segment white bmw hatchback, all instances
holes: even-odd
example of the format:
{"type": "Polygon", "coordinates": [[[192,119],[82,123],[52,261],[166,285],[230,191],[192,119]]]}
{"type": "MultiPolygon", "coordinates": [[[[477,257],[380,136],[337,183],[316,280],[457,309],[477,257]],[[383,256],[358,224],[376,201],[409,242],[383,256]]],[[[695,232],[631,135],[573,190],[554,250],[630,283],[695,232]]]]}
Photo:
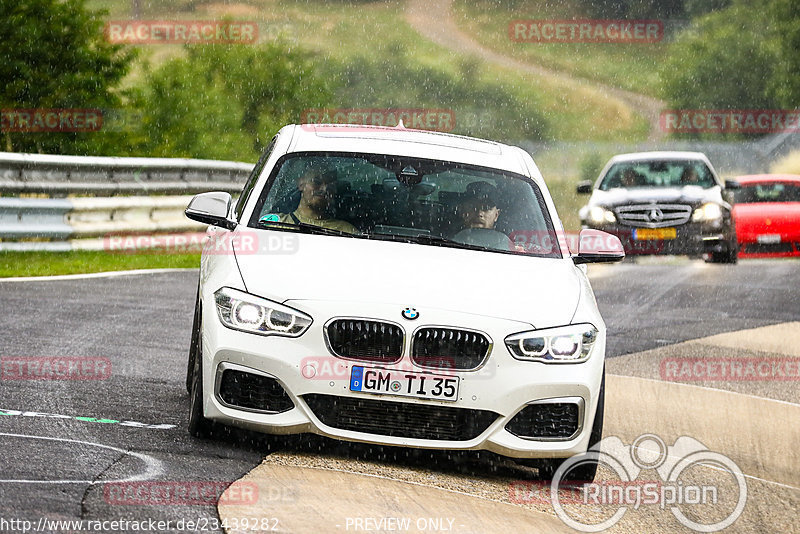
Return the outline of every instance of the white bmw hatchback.
{"type": "MultiPolygon", "coordinates": [[[[191,401],[189,429],[194,436],[207,435],[213,421],[272,434],[318,433],[335,439],[417,448],[487,450],[535,465],[546,474],[602,438],[606,330],[582,263],[618,261],[624,256],[619,240],[605,233],[581,234],[580,249],[571,254],[551,196],[532,158],[521,149],[484,140],[397,128],[292,124],[281,129],[260,158],[236,203],[225,192],[196,195],[185,212],[189,218],[209,224],[210,242],[203,251],[187,377],[191,401]]],[[[590,462],[570,478],[592,479],[597,465],[590,462]]]]}

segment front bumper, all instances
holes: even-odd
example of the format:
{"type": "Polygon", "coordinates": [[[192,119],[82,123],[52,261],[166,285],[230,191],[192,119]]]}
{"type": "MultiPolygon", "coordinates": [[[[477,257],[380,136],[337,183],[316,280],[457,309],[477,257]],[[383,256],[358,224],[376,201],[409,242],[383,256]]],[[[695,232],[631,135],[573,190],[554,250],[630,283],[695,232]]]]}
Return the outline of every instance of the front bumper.
{"type": "Polygon", "coordinates": [[[626,255],[680,255],[699,256],[703,254],[714,252],[723,252],[727,250],[732,240],[730,231],[718,224],[714,225],[690,222],[674,227],[676,235],[671,239],[641,239],[638,231],[651,229],[637,228],[620,224],[616,224],[597,226],[590,225],[586,227],[604,231],[612,234],[618,237],[623,245],[626,255]]]}
{"type": "Polygon", "coordinates": [[[784,239],[776,243],[760,243],[756,238],[740,240],[740,246],[739,257],[744,258],[766,258],[789,257],[796,257],[800,256],[800,236],[793,239],[784,239]]]}
{"type": "MultiPolygon", "coordinates": [[[[511,334],[532,328],[526,323],[440,310],[425,310],[426,323],[482,330],[493,342],[492,351],[481,367],[473,371],[430,370],[416,366],[411,360],[406,342],[402,360],[388,365],[342,359],[331,355],[324,341],[323,328],[329,318],[339,315],[379,318],[397,316],[398,306],[374,306],[370,309],[349,309],[347,304],[304,301],[290,304],[316,318],[311,327],[300,338],[264,337],[228,329],[220,323],[213,305],[203,307],[203,343],[204,413],[207,418],[231,425],[272,434],[314,433],[337,439],[394,446],[439,449],[486,450],[506,456],[524,458],[568,457],[586,451],[595,413],[604,363],[605,331],[601,328],[589,359],[581,364],[549,364],[515,360],[502,341],[511,334]],[[352,408],[382,406],[412,417],[431,419],[456,409],[471,417],[479,413],[492,413],[469,439],[440,439],[390,435],[372,420],[366,431],[331,421],[330,414],[321,412],[320,401],[322,397],[352,408]],[[453,402],[382,395],[349,391],[352,366],[382,367],[412,372],[456,376],[459,380],[458,399],[453,402]],[[274,378],[290,398],[292,407],[278,413],[264,413],[233,406],[219,398],[219,381],[225,368],[274,378]],[[555,439],[532,439],[520,437],[505,428],[530,403],[578,404],[577,428],[572,436],[555,439]]],[[[424,325],[415,321],[402,324],[407,332],[424,325]]]]}

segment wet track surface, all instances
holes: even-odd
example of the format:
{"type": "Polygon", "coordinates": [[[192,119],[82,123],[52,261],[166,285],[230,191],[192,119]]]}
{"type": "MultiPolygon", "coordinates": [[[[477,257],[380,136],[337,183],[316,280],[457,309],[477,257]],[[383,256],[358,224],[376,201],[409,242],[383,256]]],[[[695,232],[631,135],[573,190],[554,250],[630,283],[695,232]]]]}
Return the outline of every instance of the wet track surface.
{"type": "MultiPolygon", "coordinates": [[[[144,505],[119,504],[108,493],[106,482],[142,478],[161,481],[234,481],[257,464],[268,450],[251,435],[237,432],[218,440],[195,440],[186,433],[188,398],[184,385],[186,361],[197,272],[177,272],[105,278],[35,282],[0,282],[0,357],[46,357],[59,356],[107,358],[111,361],[111,375],[105,380],[64,381],[42,380],[0,380],[0,518],[28,519],[36,523],[40,518],[105,520],[126,519],[182,520],[217,517],[214,504],[144,505]]],[[[664,264],[620,264],[591,270],[597,299],[609,329],[608,357],[620,355],[728,331],[800,319],[797,281],[800,277],[800,262],[755,260],[732,266],[707,265],[695,260],[664,264]]]]}

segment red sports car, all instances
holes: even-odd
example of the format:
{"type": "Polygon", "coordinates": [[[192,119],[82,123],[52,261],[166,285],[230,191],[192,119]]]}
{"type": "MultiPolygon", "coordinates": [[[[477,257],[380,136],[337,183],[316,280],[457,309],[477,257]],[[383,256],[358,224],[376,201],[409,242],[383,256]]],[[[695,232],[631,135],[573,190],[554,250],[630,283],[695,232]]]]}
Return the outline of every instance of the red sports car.
{"type": "Polygon", "coordinates": [[[741,189],[736,190],[733,211],[738,241],[740,246],[739,257],[746,258],[800,256],[800,175],[753,175],[734,178],[741,184],[741,189]]]}

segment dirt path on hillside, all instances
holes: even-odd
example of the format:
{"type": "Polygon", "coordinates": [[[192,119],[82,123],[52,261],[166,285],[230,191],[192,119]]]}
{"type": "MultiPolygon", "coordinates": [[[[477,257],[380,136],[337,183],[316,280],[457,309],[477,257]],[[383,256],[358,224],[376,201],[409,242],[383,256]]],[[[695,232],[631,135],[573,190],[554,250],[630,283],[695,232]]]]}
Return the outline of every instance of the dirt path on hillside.
{"type": "Polygon", "coordinates": [[[452,0],[409,0],[406,9],[406,20],[415,29],[426,38],[448,49],[464,53],[471,53],[490,63],[506,68],[529,73],[535,76],[546,78],[571,87],[582,87],[596,90],[611,99],[616,99],[646,118],[652,124],[648,140],[660,140],[666,135],[659,127],[659,112],[666,105],[662,101],[652,97],[614,87],[547,68],[536,64],[520,61],[486,48],[458,27],[451,13],[452,0]]]}

